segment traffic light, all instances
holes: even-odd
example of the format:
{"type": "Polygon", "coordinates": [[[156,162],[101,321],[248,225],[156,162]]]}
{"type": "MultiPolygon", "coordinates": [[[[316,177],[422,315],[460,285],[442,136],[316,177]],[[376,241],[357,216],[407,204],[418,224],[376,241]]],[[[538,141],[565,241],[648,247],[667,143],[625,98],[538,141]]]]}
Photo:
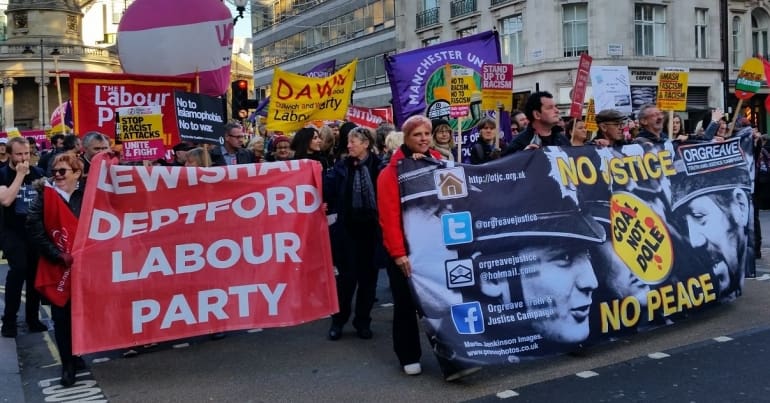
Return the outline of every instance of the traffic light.
{"type": "Polygon", "coordinates": [[[231,114],[234,119],[241,119],[242,110],[248,112],[248,82],[245,80],[236,80],[231,83],[231,91],[232,103],[231,114]]]}

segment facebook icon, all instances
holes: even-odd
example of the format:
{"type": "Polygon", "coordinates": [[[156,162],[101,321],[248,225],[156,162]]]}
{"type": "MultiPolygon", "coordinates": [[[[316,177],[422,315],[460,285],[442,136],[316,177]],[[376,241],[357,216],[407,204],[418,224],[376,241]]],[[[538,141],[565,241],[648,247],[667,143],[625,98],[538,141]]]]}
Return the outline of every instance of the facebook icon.
{"type": "Polygon", "coordinates": [[[464,211],[466,212],[452,213],[441,215],[443,238],[445,245],[451,245],[468,243],[473,241],[472,221],[470,212],[464,211]]]}
{"type": "Polygon", "coordinates": [[[451,308],[452,319],[456,329],[459,334],[479,334],[484,332],[484,320],[482,314],[481,306],[478,301],[452,305],[451,308]]]}

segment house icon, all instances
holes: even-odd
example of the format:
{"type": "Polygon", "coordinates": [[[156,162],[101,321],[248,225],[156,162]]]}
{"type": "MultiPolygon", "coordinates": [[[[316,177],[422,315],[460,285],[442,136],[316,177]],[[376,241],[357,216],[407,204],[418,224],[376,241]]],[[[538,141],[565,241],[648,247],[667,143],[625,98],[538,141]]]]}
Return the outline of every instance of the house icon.
{"type": "Polygon", "coordinates": [[[459,198],[467,196],[467,191],[464,179],[465,176],[463,168],[460,167],[451,169],[440,170],[435,173],[435,182],[438,189],[438,199],[450,199],[459,198]]]}

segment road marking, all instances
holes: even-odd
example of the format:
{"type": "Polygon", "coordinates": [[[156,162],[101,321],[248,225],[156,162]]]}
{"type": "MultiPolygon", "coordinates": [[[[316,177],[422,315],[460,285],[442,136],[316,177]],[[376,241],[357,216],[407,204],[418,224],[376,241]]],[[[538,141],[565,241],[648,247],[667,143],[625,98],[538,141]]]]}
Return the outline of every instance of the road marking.
{"type": "Polygon", "coordinates": [[[654,359],[661,359],[665,358],[670,357],[670,355],[662,352],[656,352],[648,355],[649,358],[654,359]]]}
{"type": "Polygon", "coordinates": [[[386,303],[379,305],[384,308],[392,307],[393,305],[393,303],[386,303]]]}
{"type": "Polygon", "coordinates": [[[254,329],[250,329],[246,332],[249,333],[256,333],[261,332],[264,330],[261,328],[258,328],[254,329]]]}
{"type": "Polygon", "coordinates": [[[99,358],[96,358],[92,360],[92,363],[96,364],[110,361],[110,358],[108,357],[103,357],[99,358]]]}
{"type": "Polygon", "coordinates": [[[173,348],[178,349],[182,348],[186,348],[190,346],[190,344],[185,342],[185,343],[176,344],[172,346],[173,348]]]}
{"type": "Polygon", "coordinates": [[[584,379],[594,377],[600,375],[596,372],[592,371],[584,371],[576,373],[576,377],[577,376],[584,379]]]}
{"type": "Polygon", "coordinates": [[[518,396],[520,395],[516,392],[512,390],[506,390],[497,393],[496,396],[501,399],[505,399],[518,396]]]}
{"type": "MultiPolygon", "coordinates": [[[[759,281],[765,281],[770,280],[770,274],[766,273],[761,276],[752,279],[759,281]]],[[[753,278],[749,278],[747,279],[751,279],[753,278]]]]}
{"type": "Polygon", "coordinates": [[[713,339],[714,340],[721,343],[724,342],[732,341],[733,339],[729,337],[725,336],[720,336],[713,339]]]}

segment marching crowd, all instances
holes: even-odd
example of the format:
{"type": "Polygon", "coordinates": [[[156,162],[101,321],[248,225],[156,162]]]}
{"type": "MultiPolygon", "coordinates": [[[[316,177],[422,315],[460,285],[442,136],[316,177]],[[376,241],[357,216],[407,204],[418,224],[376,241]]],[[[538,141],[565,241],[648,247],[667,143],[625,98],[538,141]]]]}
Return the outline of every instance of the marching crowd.
{"type": "MultiPolygon", "coordinates": [[[[289,136],[257,127],[250,140],[239,123],[227,123],[223,145],[213,146],[180,143],[173,147],[173,161],[158,160],[150,163],[159,165],[206,167],[299,159],[310,159],[320,162],[324,173],[323,194],[328,214],[337,216],[330,228],[333,262],[337,272],[337,289],[340,311],[332,315],[327,337],[335,342],[343,337],[345,325],[350,321],[358,338],[372,339],[371,312],[375,301],[378,272],[381,267],[386,267],[393,299],[393,337],[394,349],[405,374],[420,374],[420,335],[416,307],[408,281],[412,269],[402,224],[397,168],[400,160],[426,158],[457,160],[456,147],[450,123],[442,119],[431,120],[423,116],[414,116],[404,121],[399,132],[392,125],[383,124],[374,131],[348,122],[333,122],[320,127],[306,127],[289,136]]],[[[72,252],[51,236],[49,219],[77,221],[92,157],[111,149],[109,137],[97,132],[88,132],[81,138],[73,134],[52,136],[50,151],[38,151],[35,143],[24,138],[0,139],[0,201],[2,205],[1,246],[9,265],[1,332],[3,337],[17,337],[17,314],[21,306],[22,288],[26,285],[25,320],[30,333],[49,330],[39,317],[40,295],[34,288],[39,260],[68,271],[73,262],[72,252]]],[[[483,118],[478,122],[479,139],[469,147],[471,164],[481,164],[513,154],[550,146],[616,146],[667,141],[723,141],[733,133],[721,111],[717,110],[707,116],[693,134],[686,134],[680,117],[674,116],[672,133],[667,133],[665,115],[653,105],[642,106],[634,122],[617,110],[602,110],[596,116],[598,131],[594,138],[589,135],[582,120],[564,121],[552,96],[547,92],[536,92],[529,97],[523,110],[511,113],[511,137],[502,142],[495,119],[483,118]]],[[[86,364],[71,353],[70,302],[61,305],[51,304],[56,340],[62,362],[62,385],[72,386],[77,370],[86,364]]],[[[770,187],[770,153],[763,148],[766,138],[755,131],[758,194],[770,187]],[[763,182],[762,172],[768,172],[767,182],[763,182]]],[[[472,368],[456,369],[450,362],[439,359],[446,380],[454,380],[478,369],[472,368]]],[[[762,239],[756,238],[755,250],[758,255],[762,239]]],[[[739,119],[736,125],[748,125],[739,119]]],[[[770,196],[764,201],[770,205],[770,196]]]]}

